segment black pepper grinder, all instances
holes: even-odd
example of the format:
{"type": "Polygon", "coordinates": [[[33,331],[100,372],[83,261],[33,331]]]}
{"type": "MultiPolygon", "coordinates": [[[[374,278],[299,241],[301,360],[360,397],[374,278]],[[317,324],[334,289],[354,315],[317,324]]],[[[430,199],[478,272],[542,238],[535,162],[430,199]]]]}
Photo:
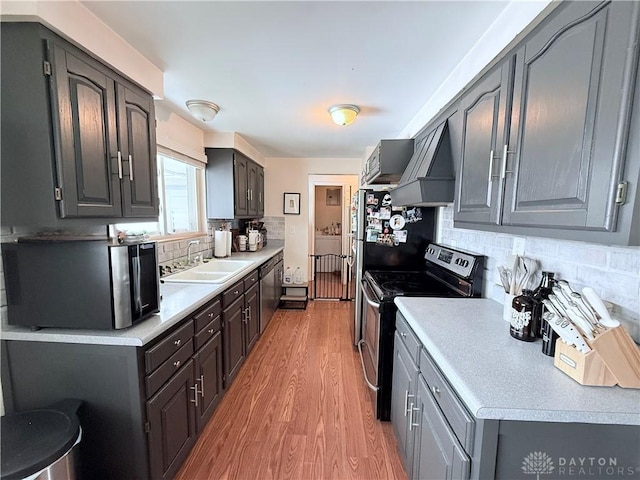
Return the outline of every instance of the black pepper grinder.
{"type": "Polygon", "coordinates": [[[532,342],[536,340],[537,325],[534,319],[534,302],[532,294],[532,290],[524,289],[520,295],[515,297],[512,303],[512,314],[510,324],[510,333],[512,337],[522,341],[532,342]]]}

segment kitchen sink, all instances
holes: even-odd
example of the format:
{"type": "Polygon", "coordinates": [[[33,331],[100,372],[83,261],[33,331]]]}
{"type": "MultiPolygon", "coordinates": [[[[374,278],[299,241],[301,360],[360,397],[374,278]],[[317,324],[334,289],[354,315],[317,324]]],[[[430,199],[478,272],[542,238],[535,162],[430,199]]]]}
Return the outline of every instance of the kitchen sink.
{"type": "Polygon", "coordinates": [[[235,275],[246,267],[253,263],[252,261],[234,260],[212,260],[187,270],[176,273],[162,278],[162,281],[166,283],[223,283],[235,275]]]}

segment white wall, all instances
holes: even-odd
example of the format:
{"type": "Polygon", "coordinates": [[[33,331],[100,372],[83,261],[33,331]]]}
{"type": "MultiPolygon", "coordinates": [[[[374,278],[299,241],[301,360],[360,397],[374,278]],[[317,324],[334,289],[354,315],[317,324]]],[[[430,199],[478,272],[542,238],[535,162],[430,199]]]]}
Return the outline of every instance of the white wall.
{"type": "Polygon", "coordinates": [[[86,8],[77,1],[48,1],[30,0],[10,1],[2,0],[0,4],[0,14],[3,21],[40,21],[57,33],[81,45],[89,51],[146,88],[158,98],[163,98],[163,72],[127,43],[86,8]]]}
{"type": "Polygon", "coordinates": [[[267,158],[265,168],[265,216],[285,216],[285,265],[293,267],[299,266],[304,270],[305,278],[308,278],[309,244],[309,175],[339,174],[358,175],[361,169],[361,158],[329,158],[323,159],[311,158],[267,158]],[[301,215],[283,215],[283,196],[284,192],[301,194],[300,209],[301,215]]]}

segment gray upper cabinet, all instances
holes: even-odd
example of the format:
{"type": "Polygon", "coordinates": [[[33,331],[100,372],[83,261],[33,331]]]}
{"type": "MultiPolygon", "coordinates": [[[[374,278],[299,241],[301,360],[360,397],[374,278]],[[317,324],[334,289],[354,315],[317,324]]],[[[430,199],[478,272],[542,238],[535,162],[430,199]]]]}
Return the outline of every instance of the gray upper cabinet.
{"type": "Polygon", "coordinates": [[[464,97],[461,102],[462,130],[462,141],[460,153],[460,161],[456,188],[455,221],[463,221],[498,224],[501,211],[500,206],[503,190],[500,172],[500,159],[502,154],[508,127],[507,114],[510,110],[510,101],[512,77],[512,62],[509,58],[476,85],[464,97]]]}
{"type": "Polygon", "coordinates": [[[154,107],[153,100],[150,96],[118,84],[117,92],[120,141],[124,166],[122,175],[123,211],[125,217],[153,217],[158,215],[157,169],[155,152],[156,147],[154,107]]]}
{"type": "Polygon", "coordinates": [[[637,232],[638,218],[632,213],[638,200],[637,190],[639,163],[638,128],[640,124],[637,96],[638,28],[640,9],[638,2],[568,2],[559,7],[510,52],[497,67],[470,88],[459,101],[464,115],[454,217],[455,226],[614,244],[637,244],[640,238],[637,232]]]}
{"type": "Polygon", "coordinates": [[[151,95],[79,48],[62,39],[38,23],[3,23],[2,30],[2,142],[3,146],[2,207],[3,224],[64,228],[69,225],[105,224],[105,219],[118,219],[123,217],[156,218],[159,211],[157,187],[154,103],[151,95]]]}
{"type": "Polygon", "coordinates": [[[626,120],[631,107],[628,94],[632,72],[627,62],[633,2],[621,2],[595,6],[590,2],[577,2],[548,23],[518,49],[514,90],[513,122],[509,144],[510,154],[509,158],[503,217],[503,224],[604,230],[611,231],[616,227],[617,206],[614,201],[618,181],[622,180],[624,161],[621,150],[616,149],[616,142],[626,142],[628,127],[626,120]]]}
{"type": "Polygon", "coordinates": [[[225,219],[255,217],[263,216],[264,211],[264,171],[262,167],[236,150],[228,148],[209,148],[205,150],[208,160],[206,171],[207,199],[207,218],[225,219]]]}

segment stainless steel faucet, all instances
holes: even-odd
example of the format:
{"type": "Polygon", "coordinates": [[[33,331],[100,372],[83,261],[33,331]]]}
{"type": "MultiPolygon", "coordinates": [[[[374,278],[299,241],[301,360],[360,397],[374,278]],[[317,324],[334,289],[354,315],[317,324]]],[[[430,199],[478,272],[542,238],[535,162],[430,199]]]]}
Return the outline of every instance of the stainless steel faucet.
{"type": "Polygon", "coordinates": [[[187,264],[190,265],[191,263],[191,249],[192,245],[198,245],[200,244],[200,240],[194,240],[189,242],[187,250],[187,264]]]}

